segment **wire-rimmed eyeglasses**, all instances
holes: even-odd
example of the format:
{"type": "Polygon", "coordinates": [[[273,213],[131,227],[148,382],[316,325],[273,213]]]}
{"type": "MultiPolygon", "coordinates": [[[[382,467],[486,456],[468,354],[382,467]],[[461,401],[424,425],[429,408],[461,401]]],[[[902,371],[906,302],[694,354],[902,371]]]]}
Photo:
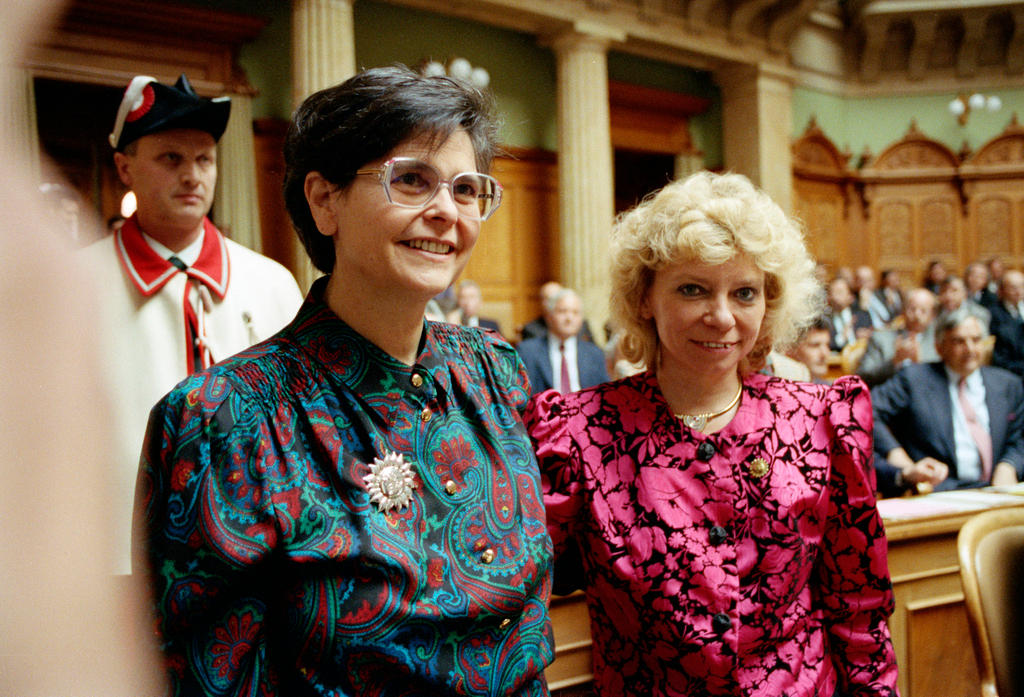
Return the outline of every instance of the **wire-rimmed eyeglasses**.
{"type": "Polygon", "coordinates": [[[425,207],[437,194],[442,185],[448,187],[460,216],[474,220],[487,220],[500,206],[503,187],[495,178],[485,174],[474,172],[459,173],[448,180],[442,179],[440,173],[432,166],[415,158],[397,157],[388,160],[380,168],[357,170],[355,175],[376,175],[383,188],[388,201],[397,206],[416,209],[425,207]]]}

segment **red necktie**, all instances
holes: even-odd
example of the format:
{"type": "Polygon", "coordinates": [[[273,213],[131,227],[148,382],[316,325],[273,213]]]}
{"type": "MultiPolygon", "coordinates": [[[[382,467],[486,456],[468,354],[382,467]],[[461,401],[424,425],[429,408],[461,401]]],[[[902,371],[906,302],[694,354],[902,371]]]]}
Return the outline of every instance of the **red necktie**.
{"type": "Polygon", "coordinates": [[[560,375],[560,382],[559,389],[563,394],[571,391],[570,382],[570,378],[568,361],[566,355],[564,341],[560,345],[561,362],[560,375]]]}
{"type": "Polygon", "coordinates": [[[993,454],[990,434],[984,429],[978,420],[976,412],[971,405],[966,393],[966,378],[961,378],[958,385],[958,393],[959,401],[967,423],[969,431],[978,449],[982,465],[982,481],[989,481],[991,476],[993,454]]]}

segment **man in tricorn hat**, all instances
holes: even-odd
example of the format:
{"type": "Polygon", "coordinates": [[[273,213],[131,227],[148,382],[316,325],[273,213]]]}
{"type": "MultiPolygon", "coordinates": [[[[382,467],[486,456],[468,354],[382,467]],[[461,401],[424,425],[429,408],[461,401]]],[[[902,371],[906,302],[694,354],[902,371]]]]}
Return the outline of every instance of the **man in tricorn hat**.
{"type": "Polygon", "coordinates": [[[132,503],[139,456],[149,411],[159,398],[185,377],[270,336],[292,319],[303,299],[293,277],[283,266],[224,237],[206,216],[212,205],[217,175],[217,142],[228,125],[230,99],[199,97],[183,74],[174,86],[162,84],[151,77],[135,76],[126,88],[110,138],[119,179],[136,195],[137,209],[120,230],[83,250],[82,255],[99,279],[105,294],[101,310],[109,340],[109,370],[117,400],[115,419],[122,433],[111,461],[118,470],[113,515],[121,555],[114,563],[121,574],[128,571],[132,503]]]}

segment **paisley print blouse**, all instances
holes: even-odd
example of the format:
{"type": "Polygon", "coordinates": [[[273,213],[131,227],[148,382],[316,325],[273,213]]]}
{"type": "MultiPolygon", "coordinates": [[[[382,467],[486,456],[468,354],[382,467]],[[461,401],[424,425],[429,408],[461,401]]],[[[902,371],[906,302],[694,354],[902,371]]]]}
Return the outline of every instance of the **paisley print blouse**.
{"type": "Polygon", "coordinates": [[[758,374],[746,376],[738,412],[724,429],[711,435],[693,431],[672,415],[651,372],[568,395],[546,392],[533,398],[526,417],[544,476],[548,524],[558,555],[574,540],[579,544],[593,637],[595,691],[603,697],[721,695],[812,697],[839,695],[896,695],[897,671],[887,623],[893,604],[882,523],[876,509],[870,456],[872,423],[869,393],[858,377],[841,378],[832,386],[793,382],[758,374]]]}
{"type": "Polygon", "coordinates": [[[393,360],[346,325],[320,300],[324,283],[317,283],[295,320],[275,337],[184,381],[153,409],[139,485],[145,547],[154,584],[158,623],[173,695],[330,695],[334,696],[509,695],[539,697],[548,694],[541,672],[554,656],[548,610],[552,550],[545,524],[536,460],[520,417],[528,396],[527,378],[514,350],[494,335],[451,325],[428,323],[416,364],[410,367],[393,360]],[[408,506],[381,511],[366,487],[369,464],[393,451],[412,464],[414,486],[408,506]]]}

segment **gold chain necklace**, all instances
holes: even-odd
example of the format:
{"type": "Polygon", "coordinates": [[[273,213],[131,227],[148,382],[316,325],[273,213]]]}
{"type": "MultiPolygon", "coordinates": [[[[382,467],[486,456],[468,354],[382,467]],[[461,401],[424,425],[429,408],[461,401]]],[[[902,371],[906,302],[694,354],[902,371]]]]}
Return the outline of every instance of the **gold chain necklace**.
{"type": "Polygon", "coordinates": [[[739,402],[742,392],[742,381],[735,396],[725,408],[716,412],[710,412],[691,415],[689,414],[675,414],[676,417],[682,419],[684,424],[690,428],[702,432],[710,420],[718,417],[728,412],[739,402]]]}

